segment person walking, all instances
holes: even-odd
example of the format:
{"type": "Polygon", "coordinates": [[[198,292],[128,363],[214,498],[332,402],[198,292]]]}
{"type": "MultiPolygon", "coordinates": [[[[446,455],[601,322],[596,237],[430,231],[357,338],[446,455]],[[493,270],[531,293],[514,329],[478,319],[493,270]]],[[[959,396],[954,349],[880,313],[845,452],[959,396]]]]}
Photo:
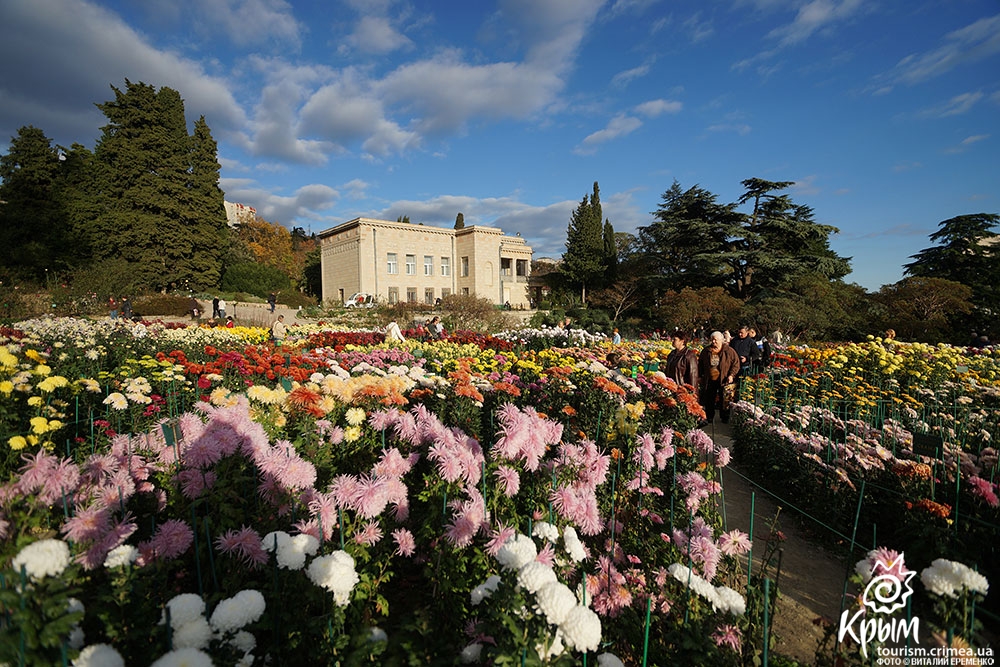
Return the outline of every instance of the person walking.
{"type": "Polygon", "coordinates": [[[286,335],[286,328],[284,322],[284,315],[278,315],[277,319],[274,322],[271,327],[271,340],[276,345],[281,345],[286,335]]]}
{"type": "Polygon", "coordinates": [[[115,321],[118,319],[119,310],[119,306],[117,301],[116,301],[115,297],[111,296],[108,303],[110,320],[115,321]]]}
{"type": "Polygon", "coordinates": [[[668,378],[673,379],[678,385],[689,385],[694,389],[698,389],[698,368],[699,362],[697,353],[686,345],[690,336],[685,332],[678,330],[673,333],[672,338],[673,349],[667,357],[665,374],[668,378]]]}
{"type": "Polygon", "coordinates": [[[122,297],[121,306],[121,314],[123,318],[127,320],[131,320],[133,316],[132,304],[129,296],[122,297]]]}
{"type": "Polygon", "coordinates": [[[268,297],[267,303],[268,303],[270,311],[272,314],[275,312],[276,304],[276,292],[271,292],[268,297]]]}
{"type": "Polygon", "coordinates": [[[211,319],[215,319],[219,317],[219,301],[220,301],[218,297],[214,297],[212,300],[212,312],[211,319]]]}
{"type": "Polygon", "coordinates": [[[736,351],[724,342],[724,334],[715,330],[710,336],[710,344],[704,348],[699,356],[698,367],[701,403],[706,413],[706,425],[714,420],[716,406],[718,402],[722,423],[728,423],[730,402],[735,398],[735,382],[739,373],[740,359],[736,351]]]}
{"type": "Polygon", "coordinates": [[[224,299],[220,298],[217,305],[218,315],[218,319],[226,319],[226,313],[227,305],[224,299]]]}
{"type": "Polygon", "coordinates": [[[621,344],[622,340],[620,333],[618,328],[614,328],[612,338],[612,344],[617,345],[621,344]]]}

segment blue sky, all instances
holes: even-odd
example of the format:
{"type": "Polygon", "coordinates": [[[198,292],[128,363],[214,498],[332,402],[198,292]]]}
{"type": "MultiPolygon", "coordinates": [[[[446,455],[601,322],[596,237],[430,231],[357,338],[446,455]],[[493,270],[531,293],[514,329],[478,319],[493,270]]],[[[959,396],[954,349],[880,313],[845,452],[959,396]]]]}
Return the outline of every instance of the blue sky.
{"type": "Polygon", "coordinates": [[[598,180],[605,214],[618,232],[645,226],[675,178],[684,188],[699,184],[729,203],[742,195],[742,179],[794,180],[793,200],[814,207],[817,221],[841,229],[831,242],[837,253],[853,257],[851,280],[871,290],[899,280],[908,257],[925,247],[940,221],[959,214],[1000,211],[1000,3],[995,0],[468,0],[409,1],[383,0],[183,0],[141,3],[134,0],[1,0],[0,13],[0,150],[6,152],[19,127],[32,124],[62,146],[77,142],[92,148],[106,119],[93,105],[112,99],[111,84],[124,90],[125,78],[180,91],[190,123],[203,114],[219,144],[222,186],[228,200],[254,206],[266,220],[318,232],[359,215],[451,227],[460,211],[468,224],[490,224],[527,238],[537,257],[561,255],[570,214],[598,180]]]}

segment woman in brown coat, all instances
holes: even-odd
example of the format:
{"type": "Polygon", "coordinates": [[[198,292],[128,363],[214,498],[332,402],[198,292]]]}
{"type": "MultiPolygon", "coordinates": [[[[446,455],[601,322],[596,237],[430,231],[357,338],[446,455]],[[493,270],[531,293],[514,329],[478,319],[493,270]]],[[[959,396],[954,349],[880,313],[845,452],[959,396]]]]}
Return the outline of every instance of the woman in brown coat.
{"type": "Polygon", "coordinates": [[[724,335],[716,330],[710,337],[710,344],[703,349],[699,357],[698,370],[701,388],[700,399],[706,413],[707,422],[711,423],[714,418],[716,401],[719,401],[721,421],[727,424],[729,416],[729,403],[734,399],[735,381],[740,369],[740,360],[738,354],[728,345],[724,343],[724,335]]]}
{"type": "Polygon", "coordinates": [[[666,362],[666,375],[680,385],[690,385],[695,391],[698,387],[698,356],[696,352],[687,346],[688,334],[681,331],[675,331],[672,335],[672,341],[673,349],[668,356],[666,362]]]}

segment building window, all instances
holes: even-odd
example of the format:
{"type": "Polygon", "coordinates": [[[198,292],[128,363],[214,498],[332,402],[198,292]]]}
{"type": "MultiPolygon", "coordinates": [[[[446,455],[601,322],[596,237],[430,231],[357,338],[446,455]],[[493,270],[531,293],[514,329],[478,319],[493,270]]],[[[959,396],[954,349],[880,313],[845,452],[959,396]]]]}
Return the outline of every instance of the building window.
{"type": "Polygon", "coordinates": [[[441,291],[441,296],[442,300],[446,298],[451,295],[451,291],[447,288],[443,288],[441,291]]]}
{"type": "Polygon", "coordinates": [[[450,276],[450,257],[441,257],[441,276],[450,276]]]}
{"type": "Polygon", "coordinates": [[[527,260],[520,259],[516,261],[516,275],[519,277],[527,277],[528,265],[527,260]]]}
{"type": "Polygon", "coordinates": [[[417,303],[417,289],[414,287],[407,287],[407,303],[417,303]]]}
{"type": "Polygon", "coordinates": [[[424,256],[424,276],[434,276],[433,269],[433,256],[424,256]]]}
{"type": "Polygon", "coordinates": [[[469,277],[469,256],[464,256],[461,260],[461,277],[469,277]]]}
{"type": "Polygon", "coordinates": [[[399,302],[399,291],[398,287],[388,287],[388,300],[389,304],[395,304],[399,302]]]}
{"type": "Polygon", "coordinates": [[[464,287],[463,289],[462,287],[462,294],[465,296],[469,296],[469,289],[468,287],[464,287]]]}
{"type": "Polygon", "coordinates": [[[508,277],[512,275],[512,260],[509,258],[501,258],[501,268],[500,272],[501,276],[508,277]]]}
{"type": "Polygon", "coordinates": [[[415,255],[407,254],[405,259],[406,263],[406,275],[416,275],[416,262],[415,255]]]}
{"type": "Polygon", "coordinates": [[[396,253],[387,253],[387,274],[398,274],[398,259],[396,253]]]}
{"type": "Polygon", "coordinates": [[[434,304],[434,288],[426,288],[425,290],[424,303],[430,305],[434,304]]]}

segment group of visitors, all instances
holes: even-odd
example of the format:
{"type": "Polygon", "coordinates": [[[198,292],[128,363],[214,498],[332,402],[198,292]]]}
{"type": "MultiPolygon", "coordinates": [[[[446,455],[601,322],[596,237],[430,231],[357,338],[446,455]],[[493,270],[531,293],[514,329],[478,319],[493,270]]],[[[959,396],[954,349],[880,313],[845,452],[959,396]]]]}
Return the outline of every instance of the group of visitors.
{"type": "Polygon", "coordinates": [[[117,300],[114,296],[110,296],[108,304],[109,310],[109,316],[112,321],[116,321],[120,317],[124,320],[132,320],[135,316],[130,298],[129,296],[125,296],[117,300]]]}
{"type": "MultiPolygon", "coordinates": [[[[724,424],[728,422],[730,405],[737,397],[741,378],[762,372],[771,363],[772,351],[770,343],[765,336],[759,336],[754,326],[745,323],[738,330],[735,338],[726,331],[713,331],[699,353],[689,345],[692,336],[686,331],[676,330],[669,336],[673,347],[661,370],[679,385],[688,385],[696,390],[707,415],[701,426],[713,422],[717,409],[724,424]]],[[[622,339],[616,328],[613,333],[612,344],[619,345],[622,339]]],[[[615,353],[608,356],[609,362],[617,361],[619,355],[615,353]]]]}

